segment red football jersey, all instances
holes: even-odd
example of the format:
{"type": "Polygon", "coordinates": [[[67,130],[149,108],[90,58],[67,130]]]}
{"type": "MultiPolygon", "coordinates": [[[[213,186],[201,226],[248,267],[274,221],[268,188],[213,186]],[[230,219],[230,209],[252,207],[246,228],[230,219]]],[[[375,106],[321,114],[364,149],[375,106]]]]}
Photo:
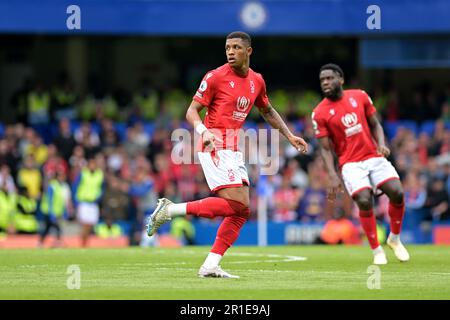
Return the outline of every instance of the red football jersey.
{"type": "Polygon", "coordinates": [[[208,108],[204,122],[205,126],[213,132],[216,138],[215,144],[217,149],[230,149],[236,151],[238,143],[238,133],[253,105],[255,105],[259,108],[267,108],[269,101],[266,92],[266,88],[264,80],[260,73],[256,73],[250,68],[246,76],[239,75],[233,70],[231,66],[227,63],[216,69],[208,72],[203,79],[193,99],[208,108]]]}
{"type": "Polygon", "coordinates": [[[319,138],[328,136],[332,142],[341,168],[345,163],[362,161],[370,158],[382,156],[377,151],[377,145],[371,134],[368,119],[376,110],[369,96],[363,90],[344,90],[343,97],[336,102],[326,98],[322,100],[312,113],[312,121],[316,137],[319,138]]]}

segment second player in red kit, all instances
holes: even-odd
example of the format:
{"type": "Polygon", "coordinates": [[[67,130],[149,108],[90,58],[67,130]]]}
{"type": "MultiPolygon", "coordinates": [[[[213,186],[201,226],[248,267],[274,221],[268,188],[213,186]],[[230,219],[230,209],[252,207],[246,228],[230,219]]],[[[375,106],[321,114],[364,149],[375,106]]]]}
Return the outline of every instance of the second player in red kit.
{"type": "Polygon", "coordinates": [[[344,77],[342,69],[333,63],[321,67],[319,78],[322,91],[325,97],[314,110],[312,114],[313,126],[321,147],[320,151],[330,178],[329,199],[333,200],[341,189],[341,179],[338,174],[339,170],[346,189],[358,205],[360,220],[374,254],[374,264],[387,264],[387,259],[384,250],[380,245],[377,237],[375,217],[373,211],[373,194],[378,188],[389,197],[390,232],[387,242],[400,261],[408,261],[410,256],[400,240],[400,234],[405,208],[402,186],[397,173],[392,164],[385,158],[389,156],[390,151],[386,144],[383,129],[378,120],[376,110],[369,96],[363,90],[343,90],[344,77]],[[332,150],[336,153],[339,169],[335,168],[332,150]]]}

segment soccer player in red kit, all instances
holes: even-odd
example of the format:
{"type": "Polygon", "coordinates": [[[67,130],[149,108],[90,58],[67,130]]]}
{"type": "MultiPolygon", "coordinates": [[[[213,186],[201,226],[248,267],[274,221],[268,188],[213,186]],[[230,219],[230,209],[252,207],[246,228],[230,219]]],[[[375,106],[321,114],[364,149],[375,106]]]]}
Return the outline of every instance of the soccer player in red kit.
{"type": "Polygon", "coordinates": [[[374,264],[387,264],[386,255],[377,238],[375,214],[373,212],[373,194],[378,188],[389,197],[390,232],[387,243],[393,250],[397,258],[401,261],[408,261],[410,256],[400,240],[400,232],[405,209],[402,185],[394,167],[386,158],[391,152],[386,145],[383,129],[378,120],[376,110],[369,96],[363,90],[343,90],[344,76],[342,69],[334,64],[328,64],[321,67],[319,78],[322,91],[325,97],[314,110],[312,114],[312,120],[316,138],[319,139],[321,155],[325,163],[330,179],[328,194],[329,200],[334,200],[337,192],[342,191],[342,184],[334,163],[333,148],[337,156],[339,168],[347,191],[356,202],[358,207],[361,224],[365,232],[374,255],[374,264]]]}
{"type": "Polygon", "coordinates": [[[206,73],[186,113],[186,119],[202,138],[202,150],[197,153],[209,187],[218,196],[185,203],[175,204],[165,198],[159,199],[157,207],[148,220],[147,233],[151,237],[161,225],[174,217],[187,214],[207,218],[224,217],[219,227],[214,244],[199,271],[197,276],[204,277],[238,278],[221,269],[219,264],[225,252],[236,240],[243,225],[249,217],[249,180],[242,153],[237,149],[238,133],[253,105],[257,106],[264,119],[274,128],[279,130],[298,151],[307,152],[307,144],[303,139],[292,134],[281,117],[271,105],[267,96],[265,83],[262,76],[252,70],[249,66],[252,49],[250,36],[243,32],[231,32],[226,39],[225,48],[227,63],[214,70],[206,73]],[[207,113],[203,124],[199,112],[206,107],[207,113]]]}

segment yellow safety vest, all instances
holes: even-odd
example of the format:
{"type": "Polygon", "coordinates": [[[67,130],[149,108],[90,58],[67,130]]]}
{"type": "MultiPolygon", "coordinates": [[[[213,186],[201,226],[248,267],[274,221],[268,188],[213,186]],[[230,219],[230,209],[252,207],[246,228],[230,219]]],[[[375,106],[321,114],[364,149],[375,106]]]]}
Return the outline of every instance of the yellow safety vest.
{"type": "Polygon", "coordinates": [[[76,199],[80,202],[93,202],[97,200],[100,196],[102,191],[102,187],[104,176],[103,172],[99,168],[93,172],[86,168],[81,171],[81,180],[76,193],[76,199]]]}
{"type": "Polygon", "coordinates": [[[155,91],[150,91],[148,96],[144,97],[144,96],[139,94],[135,95],[134,100],[134,102],[140,111],[141,114],[145,120],[153,120],[156,118],[158,110],[158,97],[155,91]]]}
{"type": "Polygon", "coordinates": [[[50,95],[47,93],[43,93],[39,95],[33,92],[31,92],[28,96],[28,104],[29,112],[33,113],[47,111],[45,110],[49,110],[50,104],[50,95]]]}
{"type": "Polygon", "coordinates": [[[120,226],[117,224],[112,224],[109,228],[108,225],[104,223],[100,223],[102,224],[98,224],[95,228],[96,234],[101,238],[114,238],[118,237],[122,235],[122,231],[120,226]]]}
{"type": "Polygon", "coordinates": [[[11,207],[11,203],[10,198],[6,192],[2,191],[0,191],[0,228],[5,229],[7,229],[9,224],[10,219],[11,207]]]}
{"type": "MultiPolygon", "coordinates": [[[[53,189],[52,202],[51,207],[52,205],[52,212],[58,217],[62,216],[64,212],[65,206],[65,196],[63,188],[60,182],[55,179],[52,179],[48,187],[53,189]]],[[[50,210],[50,205],[47,191],[42,198],[41,207],[41,212],[44,214],[49,214],[50,210]]]]}
{"type": "Polygon", "coordinates": [[[17,231],[34,232],[38,231],[39,225],[35,215],[34,215],[37,205],[36,200],[28,198],[24,196],[18,196],[17,204],[22,206],[26,213],[22,213],[17,211],[14,217],[15,228],[17,231]]]}

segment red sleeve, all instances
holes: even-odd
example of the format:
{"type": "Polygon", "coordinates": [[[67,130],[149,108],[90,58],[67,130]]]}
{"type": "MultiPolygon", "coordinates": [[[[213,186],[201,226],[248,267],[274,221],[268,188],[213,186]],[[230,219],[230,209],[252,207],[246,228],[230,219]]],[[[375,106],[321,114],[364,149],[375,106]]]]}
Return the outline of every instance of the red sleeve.
{"type": "Polygon", "coordinates": [[[314,112],[312,114],[312,122],[314,133],[316,138],[320,138],[324,137],[329,136],[328,130],[327,128],[326,121],[322,116],[321,118],[320,113],[314,112]]]}
{"type": "Polygon", "coordinates": [[[362,93],[364,104],[364,106],[366,117],[369,117],[376,112],[376,109],[371,99],[368,94],[364,91],[362,89],[362,93]]]}
{"type": "Polygon", "coordinates": [[[206,107],[208,107],[214,97],[215,93],[215,86],[214,84],[216,77],[213,72],[208,72],[204,77],[201,82],[193,98],[194,101],[196,101],[206,107]]]}
{"type": "Polygon", "coordinates": [[[261,83],[261,89],[259,94],[255,100],[255,102],[254,104],[260,109],[264,109],[268,107],[269,103],[269,101],[266,90],[266,85],[264,80],[262,76],[260,75],[259,74],[261,83]]]}

